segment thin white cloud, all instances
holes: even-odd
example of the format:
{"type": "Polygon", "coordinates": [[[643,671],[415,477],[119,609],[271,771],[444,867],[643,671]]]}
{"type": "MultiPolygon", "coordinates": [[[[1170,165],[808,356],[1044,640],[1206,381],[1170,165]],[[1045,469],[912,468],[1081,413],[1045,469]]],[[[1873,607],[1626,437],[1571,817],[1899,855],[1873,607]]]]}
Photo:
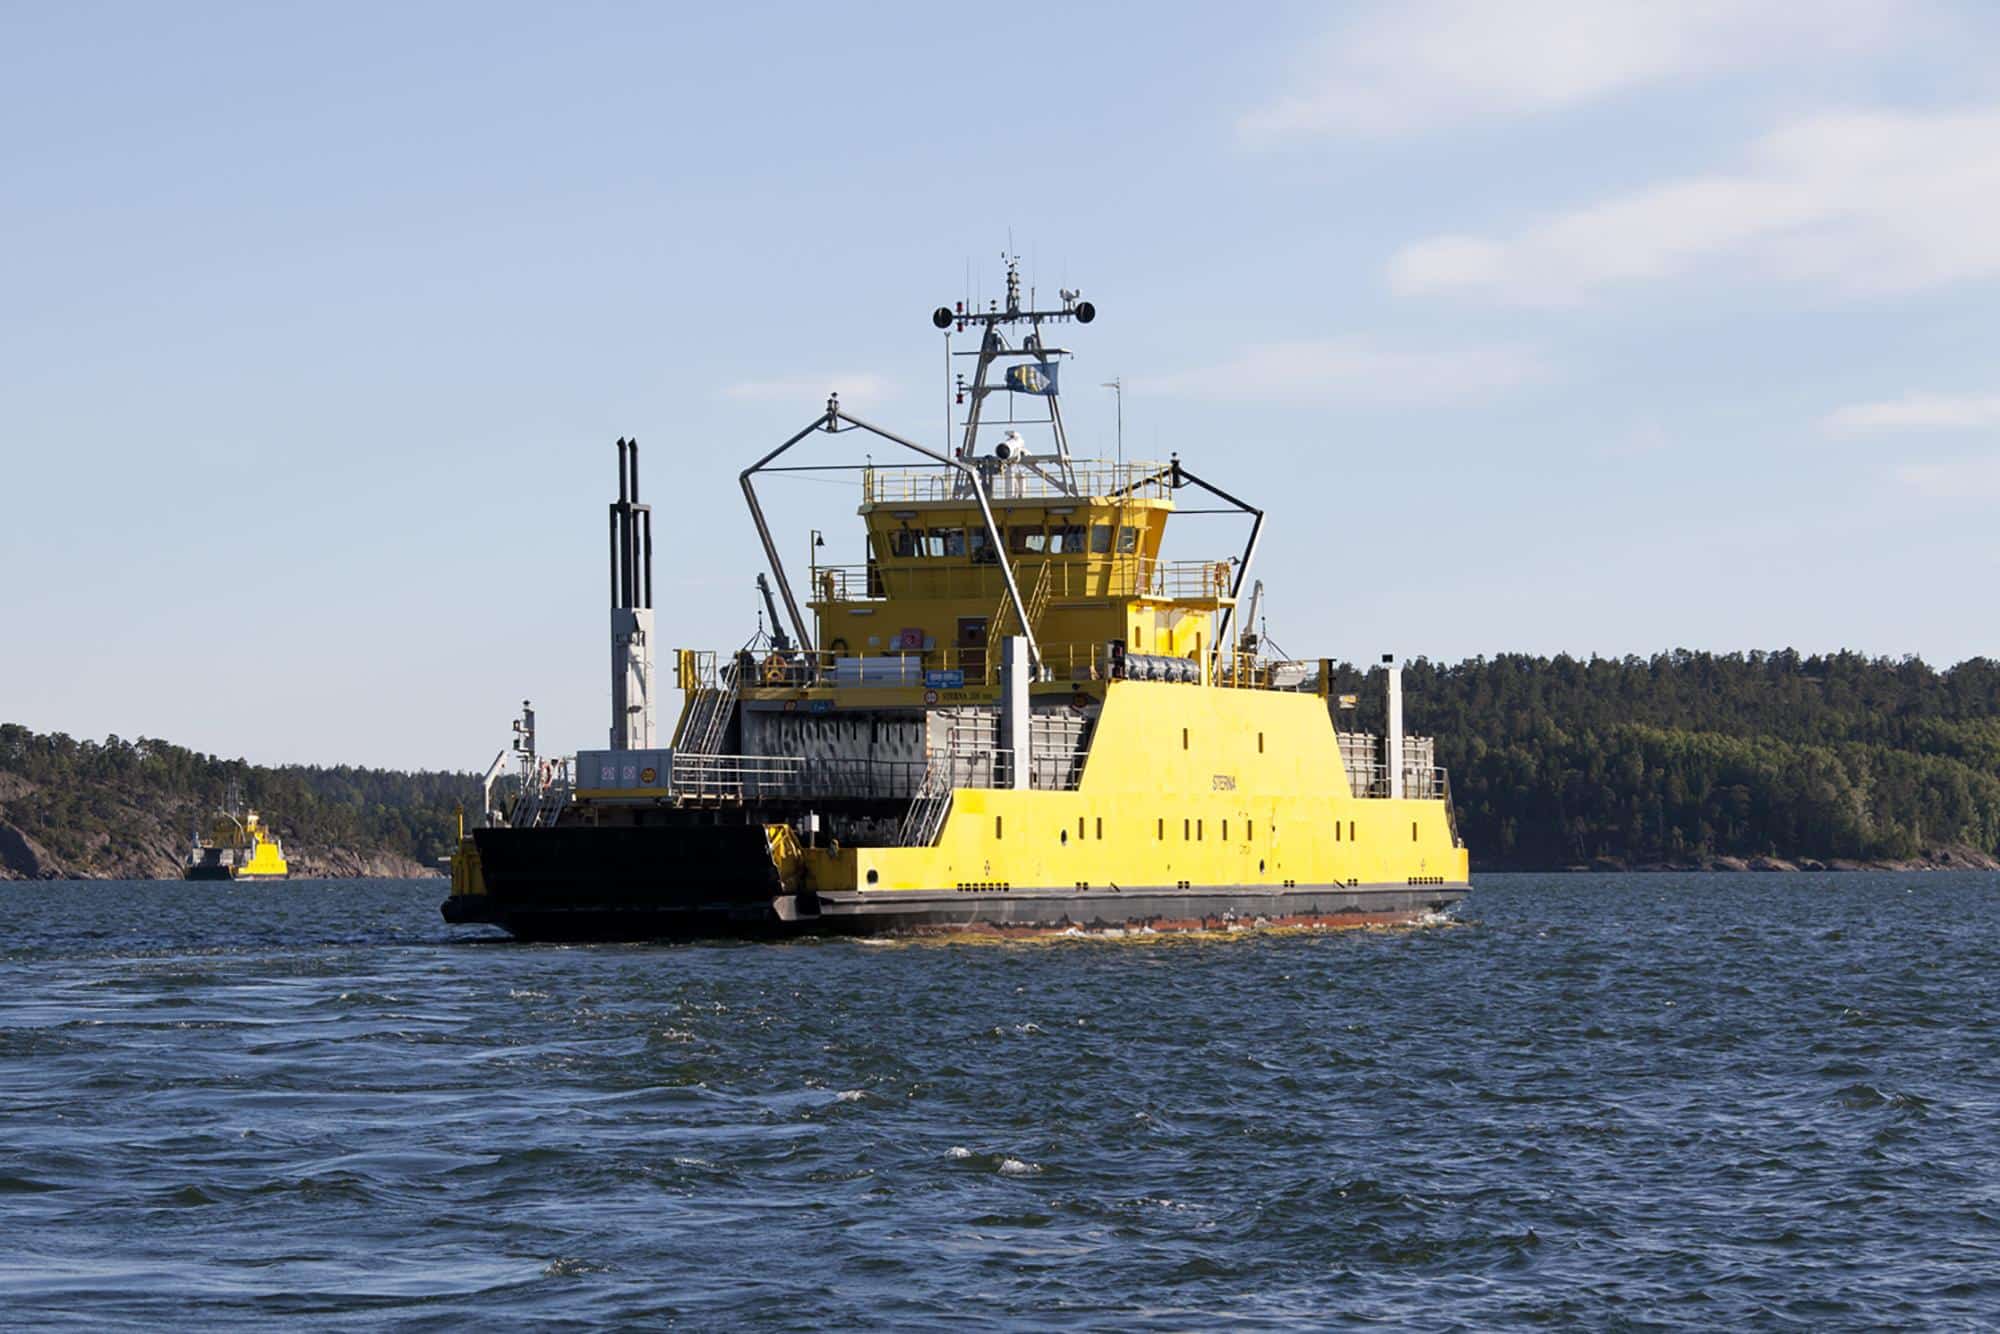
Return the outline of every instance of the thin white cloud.
{"type": "Polygon", "coordinates": [[[1969,429],[2000,426],[2000,395],[1980,395],[1960,396],[1914,393],[1899,399],[1848,405],[1829,413],[1821,423],[1827,430],[1842,434],[1872,431],[1969,429]]]}
{"type": "Polygon", "coordinates": [[[1882,37],[1898,11],[1886,0],[1817,0],[1809,4],[1777,4],[1759,0],[1414,0],[1362,10],[1313,46],[1293,87],[1241,117],[1238,131],[1255,142],[1314,135],[1385,136],[1505,116],[1555,111],[1649,85],[1866,47],[1882,37]]]}
{"type": "Polygon", "coordinates": [[[2000,500],[2000,455],[1905,465],[1895,470],[1896,479],[1908,490],[1928,499],[1959,502],[2000,500]]]}
{"type": "Polygon", "coordinates": [[[874,402],[893,397],[896,387],[894,382],[878,374],[866,373],[829,373],[740,381],[726,386],[722,392],[725,397],[743,401],[792,401],[823,404],[830,394],[838,393],[844,403],[874,402]]]}
{"type": "Polygon", "coordinates": [[[1234,401],[1307,402],[1400,402],[1483,395],[1546,380],[1551,373],[1540,355],[1530,350],[1494,345],[1455,349],[1417,350],[1384,347],[1358,337],[1253,344],[1220,364],[1133,381],[1134,392],[1179,397],[1234,401]]]}
{"type": "Polygon", "coordinates": [[[1798,281],[1850,292],[1901,291],[2000,274],[2000,135],[2000,109],[1953,114],[1859,112],[1818,115],[1786,125],[1757,141],[1739,172],[1662,183],[1552,217],[1509,237],[1445,236],[1410,244],[1390,260],[1388,279],[1399,292],[1474,290],[1525,303],[1571,302],[1604,285],[1674,277],[1704,264],[1734,263],[1743,276],[1798,281]]]}

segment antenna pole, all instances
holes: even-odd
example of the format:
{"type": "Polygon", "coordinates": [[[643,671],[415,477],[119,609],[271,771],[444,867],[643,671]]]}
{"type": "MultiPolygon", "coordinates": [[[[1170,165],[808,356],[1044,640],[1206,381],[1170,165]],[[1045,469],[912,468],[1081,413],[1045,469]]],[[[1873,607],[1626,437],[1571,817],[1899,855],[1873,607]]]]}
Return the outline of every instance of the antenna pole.
{"type": "Polygon", "coordinates": [[[1114,389],[1116,402],[1116,426],[1117,458],[1121,471],[1123,460],[1122,431],[1122,375],[1109,382],[1103,382],[1102,387],[1114,389]]]}

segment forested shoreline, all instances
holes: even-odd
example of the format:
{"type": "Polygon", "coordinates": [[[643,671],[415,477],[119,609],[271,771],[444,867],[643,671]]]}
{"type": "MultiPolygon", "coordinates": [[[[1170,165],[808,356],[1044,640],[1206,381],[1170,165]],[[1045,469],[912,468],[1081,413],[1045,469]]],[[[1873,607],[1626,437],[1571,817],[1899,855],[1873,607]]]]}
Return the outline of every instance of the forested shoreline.
{"type": "Polygon", "coordinates": [[[62,733],[38,734],[12,723],[0,725],[0,878],[87,877],[156,878],[176,875],[194,826],[206,825],[235,782],[247,803],[262,812],[284,842],[295,875],[409,875],[433,873],[438,859],[451,851],[458,805],[476,792],[475,780],[467,774],[436,771],[409,772],[342,766],[262,766],[200,753],[157,739],[78,740],[62,733]]]}
{"type": "MultiPolygon", "coordinates": [[[[1438,762],[1448,769],[1458,826],[1478,869],[2000,864],[2000,663],[1982,657],[1939,671],[1918,660],[1786,651],[1719,654],[1682,651],[1616,659],[1505,655],[1446,665],[1418,660],[1404,670],[1407,730],[1436,737],[1438,762]]],[[[450,850],[455,808],[474,791],[469,774],[337,767],[248,765],[151,739],[90,741],[0,723],[0,876],[173,874],[190,828],[221,802],[232,780],[273,820],[288,846],[329,873],[407,874],[431,868],[450,850]]],[[[1359,697],[1340,725],[1378,732],[1384,723],[1383,672],[1340,665],[1332,689],[1359,697]]]]}
{"type": "MultiPolygon", "coordinates": [[[[1477,867],[1533,869],[1763,864],[1990,864],[2000,851],[2000,663],[1980,657],[1940,671],[1914,658],[1872,658],[1852,652],[1807,656],[1791,651],[1714,654],[1681,650],[1645,658],[1591,659],[1505,655],[1444,665],[1419,660],[1404,670],[1407,730],[1436,737],[1439,763],[1448,769],[1459,826],[1477,867]]],[[[1382,672],[1344,668],[1337,689],[1359,694],[1358,725],[1379,730],[1384,709],[1382,672]]]]}

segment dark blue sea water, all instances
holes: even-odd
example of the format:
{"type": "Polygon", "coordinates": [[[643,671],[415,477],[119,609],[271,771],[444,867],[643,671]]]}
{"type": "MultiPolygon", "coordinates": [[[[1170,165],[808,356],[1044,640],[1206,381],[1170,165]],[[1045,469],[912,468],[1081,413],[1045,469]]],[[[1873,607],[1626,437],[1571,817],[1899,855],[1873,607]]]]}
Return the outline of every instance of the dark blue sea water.
{"type": "Polygon", "coordinates": [[[0,885],[0,1310],[7,1325],[752,1326],[1296,1327],[1380,1321],[1420,1328],[1989,1325],[2000,1319],[2000,878],[1991,875],[1487,876],[1451,925],[1405,931],[1118,942],[525,948],[441,925],[435,883],[0,885]]]}

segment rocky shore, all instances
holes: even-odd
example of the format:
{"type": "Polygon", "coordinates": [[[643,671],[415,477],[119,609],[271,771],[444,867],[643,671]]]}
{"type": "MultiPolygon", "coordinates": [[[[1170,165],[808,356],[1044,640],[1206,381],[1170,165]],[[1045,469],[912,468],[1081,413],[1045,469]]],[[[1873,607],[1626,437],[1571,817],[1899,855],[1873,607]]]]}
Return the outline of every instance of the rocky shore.
{"type": "MultiPolygon", "coordinates": [[[[179,880],[184,850],[178,843],[167,847],[154,838],[116,849],[105,846],[99,856],[81,860],[58,858],[36,840],[0,819],[0,881],[55,880],[179,880]]],[[[368,878],[406,879],[442,876],[442,870],[395,853],[378,850],[335,847],[299,854],[288,851],[291,879],[335,879],[368,878]]]]}
{"type": "MultiPolygon", "coordinates": [[[[200,813],[192,807],[162,810],[111,798],[103,802],[107,817],[120,834],[97,833],[81,841],[81,849],[64,856],[8,818],[7,803],[32,795],[36,786],[12,775],[0,774],[0,881],[92,879],[138,880],[179,879],[191,831],[200,813]]],[[[441,875],[440,869],[396,853],[378,849],[346,847],[300,847],[290,839],[287,852],[293,878],[415,878],[441,875]]]]}

